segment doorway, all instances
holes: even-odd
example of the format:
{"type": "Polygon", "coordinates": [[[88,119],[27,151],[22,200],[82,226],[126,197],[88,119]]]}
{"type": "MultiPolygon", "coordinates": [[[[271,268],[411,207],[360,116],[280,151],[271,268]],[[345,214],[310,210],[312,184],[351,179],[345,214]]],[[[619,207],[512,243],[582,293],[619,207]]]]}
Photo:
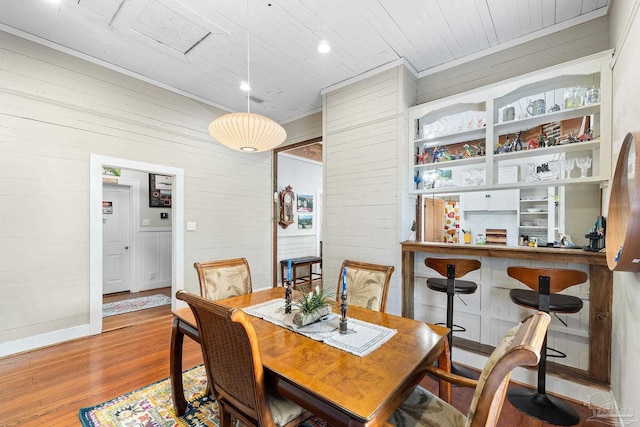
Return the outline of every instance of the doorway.
{"type": "Polygon", "coordinates": [[[322,203],[320,199],[323,195],[323,151],[322,138],[318,137],[298,143],[274,149],[273,160],[273,190],[274,194],[273,229],[273,285],[277,286],[281,281],[279,277],[281,259],[321,255],[322,203]],[[292,186],[292,190],[295,195],[294,212],[294,223],[284,228],[278,223],[280,216],[279,193],[288,185],[292,186]]]}
{"type": "Polygon", "coordinates": [[[91,335],[102,333],[103,258],[103,227],[102,222],[103,166],[126,169],[150,173],[173,176],[172,194],[171,237],[171,265],[171,292],[172,298],[171,309],[186,307],[184,303],[175,300],[175,293],[184,288],[184,232],[182,224],[184,224],[184,170],[179,168],[91,154],[90,159],[90,289],[89,295],[90,303],[89,317],[91,335]]]}

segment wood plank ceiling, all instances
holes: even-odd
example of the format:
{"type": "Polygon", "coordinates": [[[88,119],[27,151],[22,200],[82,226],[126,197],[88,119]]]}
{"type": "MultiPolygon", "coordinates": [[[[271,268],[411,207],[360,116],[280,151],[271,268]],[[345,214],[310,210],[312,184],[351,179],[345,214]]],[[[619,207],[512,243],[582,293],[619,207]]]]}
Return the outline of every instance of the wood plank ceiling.
{"type": "Polygon", "coordinates": [[[0,29],[40,42],[163,85],[230,111],[247,111],[247,96],[239,88],[240,82],[247,79],[247,27],[250,35],[251,79],[251,110],[283,123],[321,110],[321,90],[402,58],[418,72],[424,74],[447,63],[498,49],[506,44],[512,45],[605,15],[609,5],[607,0],[282,0],[267,1],[248,0],[250,7],[247,22],[247,2],[235,0],[57,0],[13,0],[1,2],[0,29]],[[322,55],[316,49],[319,40],[329,40],[332,52],[322,55]]]}

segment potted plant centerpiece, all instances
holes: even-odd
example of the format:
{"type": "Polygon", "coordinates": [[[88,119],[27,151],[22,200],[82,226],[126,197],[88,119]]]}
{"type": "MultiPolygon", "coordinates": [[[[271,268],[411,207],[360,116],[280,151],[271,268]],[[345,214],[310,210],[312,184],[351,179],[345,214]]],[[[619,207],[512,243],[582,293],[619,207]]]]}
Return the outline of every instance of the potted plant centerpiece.
{"type": "Polygon", "coordinates": [[[296,326],[300,327],[314,322],[325,316],[331,312],[330,300],[328,297],[327,291],[316,286],[315,289],[307,294],[303,294],[293,306],[297,309],[293,317],[293,322],[296,326]]]}

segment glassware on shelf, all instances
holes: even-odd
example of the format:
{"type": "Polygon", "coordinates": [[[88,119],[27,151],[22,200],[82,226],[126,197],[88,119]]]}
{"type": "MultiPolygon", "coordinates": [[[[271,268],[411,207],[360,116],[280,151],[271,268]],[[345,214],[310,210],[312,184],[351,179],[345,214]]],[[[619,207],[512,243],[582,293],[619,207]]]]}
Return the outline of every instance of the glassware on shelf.
{"type": "Polygon", "coordinates": [[[564,172],[565,176],[563,177],[566,179],[570,179],[570,175],[575,166],[575,161],[574,157],[569,159],[565,158],[562,162],[562,168],[564,172]]]}
{"type": "Polygon", "coordinates": [[[582,88],[578,87],[572,87],[565,89],[564,98],[564,110],[570,109],[574,109],[582,106],[582,88]]]}
{"type": "Polygon", "coordinates": [[[580,157],[576,159],[576,164],[581,171],[581,178],[583,178],[587,176],[587,172],[591,165],[592,160],[591,157],[580,157]]]}
{"type": "Polygon", "coordinates": [[[561,165],[559,160],[549,160],[548,163],[549,170],[552,174],[552,179],[559,179],[560,169],[561,165]]]}
{"type": "Polygon", "coordinates": [[[585,98],[585,104],[589,104],[598,103],[600,102],[600,89],[598,88],[591,87],[586,91],[585,98]]]}

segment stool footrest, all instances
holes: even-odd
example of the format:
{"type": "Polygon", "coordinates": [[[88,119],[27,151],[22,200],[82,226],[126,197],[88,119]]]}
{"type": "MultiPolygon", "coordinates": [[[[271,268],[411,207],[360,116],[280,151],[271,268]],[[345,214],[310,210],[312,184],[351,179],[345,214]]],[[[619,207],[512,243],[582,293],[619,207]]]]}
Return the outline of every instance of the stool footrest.
{"type": "MultiPolygon", "coordinates": [[[[466,328],[456,324],[454,324],[452,330],[452,332],[465,332],[467,331],[466,328]]],[[[439,322],[441,323],[435,323],[435,325],[442,326],[447,326],[447,324],[443,322],[439,322]]]]}
{"type": "Polygon", "coordinates": [[[566,353],[563,352],[559,350],[553,348],[547,347],[547,357],[558,358],[565,358],[567,357],[566,353]],[[555,353],[553,354],[549,354],[549,352],[555,353]]]}

